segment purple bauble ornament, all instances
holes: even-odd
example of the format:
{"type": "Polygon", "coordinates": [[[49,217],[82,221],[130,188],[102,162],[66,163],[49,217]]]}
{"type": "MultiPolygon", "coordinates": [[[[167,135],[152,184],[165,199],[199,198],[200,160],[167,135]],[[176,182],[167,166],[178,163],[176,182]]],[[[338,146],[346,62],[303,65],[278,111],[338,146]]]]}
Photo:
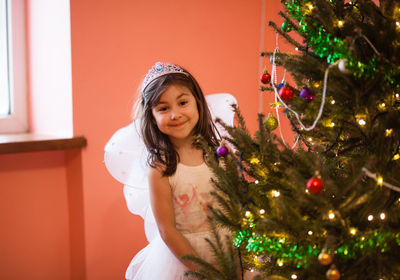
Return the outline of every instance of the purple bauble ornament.
{"type": "Polygon", "coordinates": [[[227,147],[222,145],[218,147],[216,151],[217,155],[220,157],[226,157],[228,155],[229,151],[227,147]]]}
{"type": "Polygon", "coordinates": [[[304,87],[300,92],[299,96],[302,98],[303,98],[310,101],[313,100],[313,99],[315,95],[311,90],[306,87],[304,87]]]}

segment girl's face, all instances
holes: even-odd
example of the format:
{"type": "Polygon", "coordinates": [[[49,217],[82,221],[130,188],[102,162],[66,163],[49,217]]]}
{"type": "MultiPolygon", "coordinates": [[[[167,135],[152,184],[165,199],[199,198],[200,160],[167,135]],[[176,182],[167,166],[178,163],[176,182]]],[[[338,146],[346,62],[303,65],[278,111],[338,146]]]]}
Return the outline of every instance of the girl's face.
{"type": "Polygon", "coordinates": [[[152,109],[152,114],[159,130],[168,136],[173,144],[178,144],[188,140],[192,141],[194,129],[199,119],[199,115],[195,98],[192,93],[187,87],[178,84],[176,85],[170,85],[162,94],[158,103],[152,109]]]}

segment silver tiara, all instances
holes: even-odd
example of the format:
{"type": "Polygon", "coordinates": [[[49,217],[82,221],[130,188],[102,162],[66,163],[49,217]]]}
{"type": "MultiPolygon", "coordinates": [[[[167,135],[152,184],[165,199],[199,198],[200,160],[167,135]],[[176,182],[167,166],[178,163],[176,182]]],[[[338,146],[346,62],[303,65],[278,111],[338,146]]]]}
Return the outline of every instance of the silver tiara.
{"type": "Polygon", "coordinates": [[[181,73],[186,75],[187,77],[188,73],[183,70],[180,66],[168,63],[157,62],[149,71],[145,77],[142,84],[142,92],[144,91],[148,84],[149,84],[155,79],[164,75],[170,74],[173,73],[181,73]]]}

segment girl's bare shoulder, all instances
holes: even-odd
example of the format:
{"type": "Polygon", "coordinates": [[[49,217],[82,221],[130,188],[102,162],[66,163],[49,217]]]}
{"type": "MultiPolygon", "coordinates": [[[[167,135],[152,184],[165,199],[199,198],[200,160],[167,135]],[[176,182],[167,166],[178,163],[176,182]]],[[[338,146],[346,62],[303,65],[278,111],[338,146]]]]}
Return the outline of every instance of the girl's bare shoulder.
{"type": "Polygon", "coordinates": [[[157,164],[149,169],[149,177],[150,183],[160,181],[168,181],[168,177],[167,177],[163,175],[166,169],[166,166],[161,164],[157,164]]]}

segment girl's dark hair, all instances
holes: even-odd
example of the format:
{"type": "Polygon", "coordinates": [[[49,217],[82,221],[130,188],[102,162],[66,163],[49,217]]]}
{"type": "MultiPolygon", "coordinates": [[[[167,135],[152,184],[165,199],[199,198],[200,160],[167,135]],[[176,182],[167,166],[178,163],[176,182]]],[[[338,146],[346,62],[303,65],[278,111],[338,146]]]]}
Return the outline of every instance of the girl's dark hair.
{"type": "Polygon", "coordinates": [[[192,93],[196,101],[199,115],[199,120],[195,127],[194,134],[202,136],[209,146],[215,149],[219,145],[215,133],[216,129],[214,124],[202,91],[198,83],[191,74],[186,71],[183,73],[171,73],[159,77],[150,82],[142,92],[141,103],[142,110],[141,115],[141,132],[145,144],[149,153],[148,162],[151,167],[164,166],[163,176],[169,176],[175,173],[179,159],[179,155],[175,150],[168,136],[162,133],[158,128],[152,114],[152,110],[158,103],[165,90],[171,85],[179,85],[187,87],[192,93]]]}

